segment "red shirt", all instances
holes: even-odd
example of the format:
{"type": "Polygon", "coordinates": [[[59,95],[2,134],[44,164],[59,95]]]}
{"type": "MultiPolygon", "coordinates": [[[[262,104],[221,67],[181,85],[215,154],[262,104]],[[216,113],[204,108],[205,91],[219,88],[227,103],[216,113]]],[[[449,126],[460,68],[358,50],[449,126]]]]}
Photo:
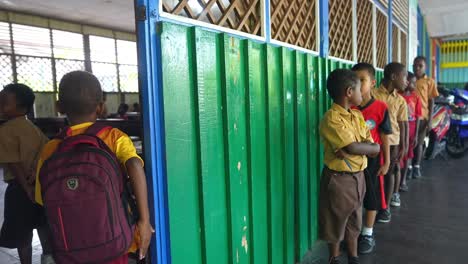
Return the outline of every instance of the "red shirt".
{"type": "Polygon", "coordinates": [[[354,107],[354,109],[360,110],[364,118],[373,138],[374,142],[380,145],[383,144],[379,133],[383,133],[388,135],[392,133],[391,123],[386,103],[382,101],[373,98],[364,106],[354,107]]]}
{"type": "Polygon", "coordinates": [[[413,92],[410,94],[403,93],[401,94],[406,101],[408,106],[408,121],[411,122],[417,121],[418,118],[422,118],[422,103],[420,97],[415,93],[417,92],[413,92]]]}

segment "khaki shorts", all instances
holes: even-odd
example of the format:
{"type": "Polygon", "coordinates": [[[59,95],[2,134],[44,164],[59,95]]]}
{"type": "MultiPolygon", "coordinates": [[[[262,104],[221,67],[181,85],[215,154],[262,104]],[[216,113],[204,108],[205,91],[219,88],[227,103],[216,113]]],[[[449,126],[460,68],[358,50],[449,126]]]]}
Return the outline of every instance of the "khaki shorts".
{"type": "Polygon", "coordinates": [[[352,173],[336,172],[324,167],[322,174],[320,186],[319,217],[319,238],[330,243],[338,243],[346,238],[349,239],[357,239],[360,233],[362,224],[362,206],[366,188],[364,174],[363,172],[352,173]]]}

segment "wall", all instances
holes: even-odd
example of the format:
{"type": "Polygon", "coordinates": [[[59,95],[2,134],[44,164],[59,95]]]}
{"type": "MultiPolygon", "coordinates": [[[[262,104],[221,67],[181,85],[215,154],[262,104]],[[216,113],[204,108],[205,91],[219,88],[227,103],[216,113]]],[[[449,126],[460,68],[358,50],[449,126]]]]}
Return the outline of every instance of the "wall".
{"type": "Polygon", "coordinates": [[[328,73],[337,68],[350,68],[351,65],[322,58],[285,48],[262,44],[196,28],[163,23],[161,27],[161,36],[164,116],[171,256],[173,264],[192,263],[296,263],[317,240],[317,200],[322,151],[318,134],[318,122],[331,103],[326,94],[325,83],[328,73]]]}

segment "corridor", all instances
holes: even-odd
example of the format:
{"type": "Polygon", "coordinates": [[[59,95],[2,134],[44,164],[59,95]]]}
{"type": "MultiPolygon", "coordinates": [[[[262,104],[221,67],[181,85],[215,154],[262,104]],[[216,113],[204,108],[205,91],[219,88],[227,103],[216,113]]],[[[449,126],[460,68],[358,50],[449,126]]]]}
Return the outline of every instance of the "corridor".
{"type": "MultiPolygon", "coordinates": [[[[431,264],[466,263],[468,255],[468,157],[458,160],[449,159],[448,161],[440,159],[424,163],[424,178],[410,181],[410,192],[401,194],[402,206],[392,210],[392,221],[388,224],[377,224],[375,229],[377,242],[377,248],[373,254],[361,256],[361,264],[431,264]]],[[[313,258],[309,258],[303,263],[326,263],[325,258],[322,253],[323,258],[317,259],[317,255],[313,258]]],[[[324,247],[320,247],[319,251],[323,251],[324,247]]]]}

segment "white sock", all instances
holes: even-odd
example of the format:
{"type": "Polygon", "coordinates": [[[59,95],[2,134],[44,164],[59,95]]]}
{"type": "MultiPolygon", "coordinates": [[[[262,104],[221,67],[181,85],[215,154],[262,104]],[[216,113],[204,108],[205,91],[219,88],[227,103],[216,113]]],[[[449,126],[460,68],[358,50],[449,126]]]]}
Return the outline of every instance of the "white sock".
{"type": "Polygon", "coordinates": [[[361,233],[363,235],[368,236],[372,236],[373,232],[373,228],[370,228],[363,226],[361,233]]]}

